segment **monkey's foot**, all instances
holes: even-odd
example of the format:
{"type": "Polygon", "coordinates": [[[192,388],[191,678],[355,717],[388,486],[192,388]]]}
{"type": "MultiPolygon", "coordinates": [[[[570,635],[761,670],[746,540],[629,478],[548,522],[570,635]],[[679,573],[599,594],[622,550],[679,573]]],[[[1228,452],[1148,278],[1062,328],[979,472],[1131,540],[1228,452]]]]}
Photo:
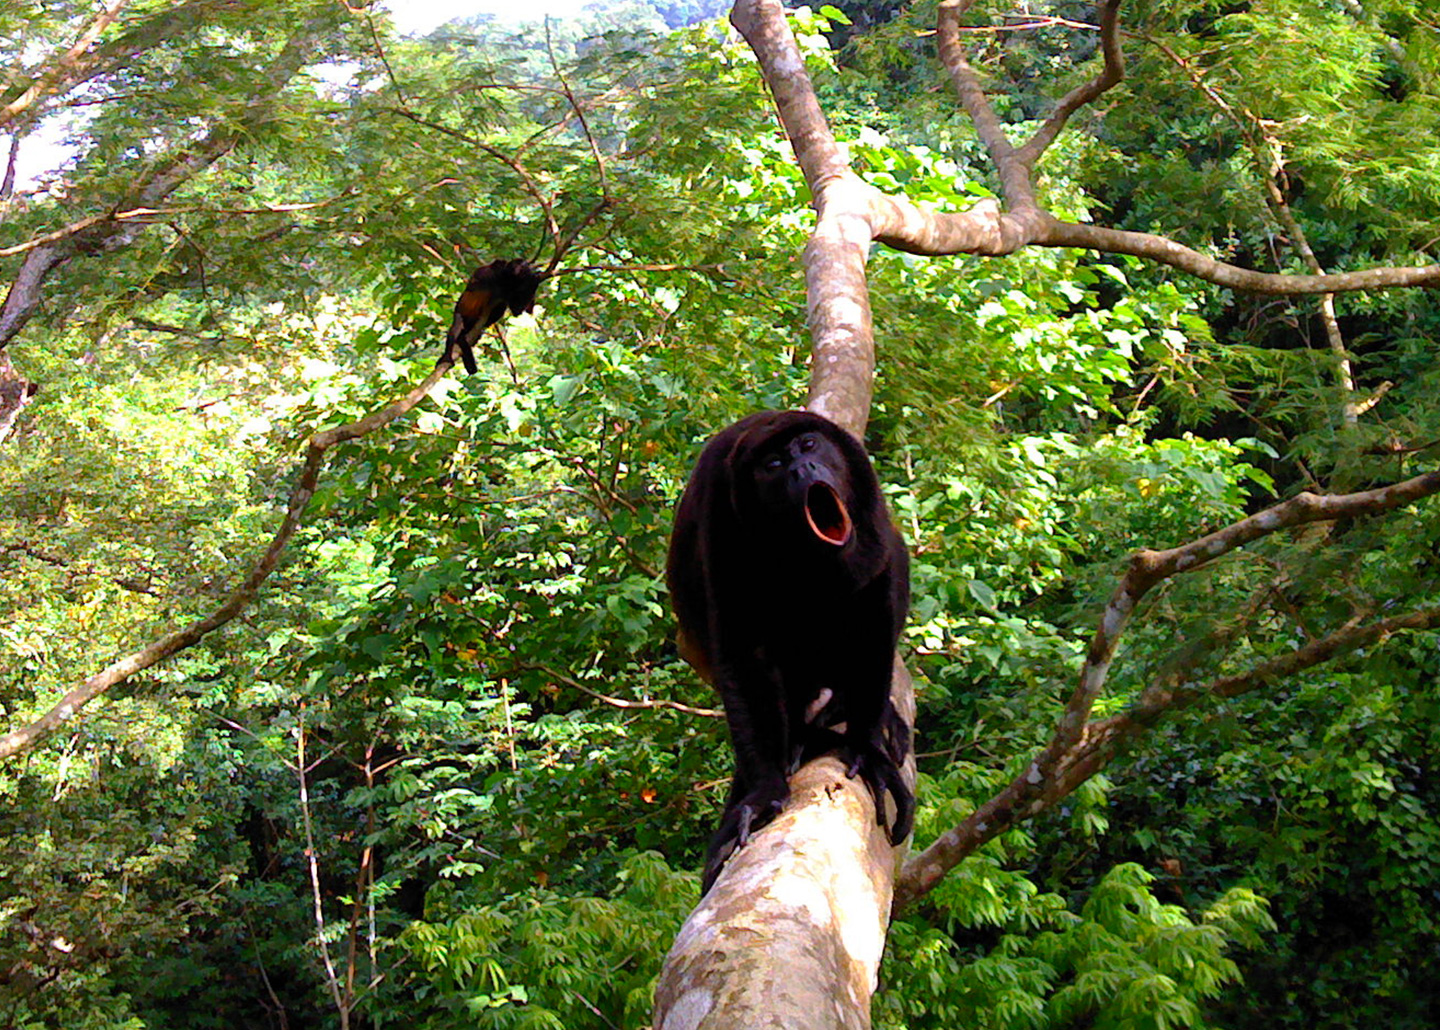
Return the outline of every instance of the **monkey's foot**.
{"type": "Polygon", "coordinates": [[[758,829],[774,819],[781,811],[789,793],[787,785],[778,797],[774,788],[753,791],[737,805],[738,813],[738,822],[736,833],[739,846],[744,846],[748,841],[753,830],[758,829]]]}
{"type": "Polygon", "coordinates": [[[734,853],[747,844],[753,833],[778,816],[789,794],[788,784],[783,780],[755,788],[728,806],[710,843],[702,876],[702,895],[710,889],[725,864],[734,853]]]}
{"type": "Polygon", "coordinates": [[[909,836],[913,828],[914,806],[913,793],[905,782],[899,765],[894,761],[886,748],[871,744],[853,751],[851,761],[847,768],[847,777],[854,778],[858,775],[870,791],[875,805],[877,825],[885,827],[890,844],[897,845],[909,836]],[[894,805],[894,819],[887,824],[884,799],[888,793],[894,805]]]}

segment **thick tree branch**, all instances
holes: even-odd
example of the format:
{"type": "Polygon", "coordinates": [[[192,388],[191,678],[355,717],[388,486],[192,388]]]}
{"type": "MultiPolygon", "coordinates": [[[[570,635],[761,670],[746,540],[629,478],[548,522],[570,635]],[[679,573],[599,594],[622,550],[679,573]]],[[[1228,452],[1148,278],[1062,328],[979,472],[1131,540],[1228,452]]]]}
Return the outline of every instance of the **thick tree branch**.
{"type": "Polygon", "coordinates": [[[959,18],[973,5],[973,0],[943,0],[937,8],[937,43],[940,59],[950,74],[953,88],[975,127],[978,135],[997,171],[1005,198],[1013,212],[1036,207],[1029,167],[1021,161],[982,87],[960,39],[959,18]]]}
{"type": "MultiPolygon", "coordinates": [[[[790,778],[791,797],[783,812],[728,861],[720,877],[686,921],[668,955],[656,989],[655,1030],[759,1030],[782,1026],[788,1030],[862,1030],[869,1027],[869,1010],[886,935],[895,865],[894,852],[876,821],[870,793],[847,776],[841,761],[829,756],[809,763],[790,778]]],[[[897,696],[914,700],[907,672],[896,662],[897,696]]],[[[913,702],[901,715],[913,721],[913,702]]]]}
{"type": "Polygon", "coordinates": [[[1149,234],[1064,222],[1047,217],[1047,229],[1035,243],[1047,246],[1068,246],[1136,256],[1167,265],[1218,285],[1246,292],[1274,295],[1293,295],[1335,293],[1391,288],[1440,286],[1440,265],[1377,268],[1352,272],[1317,275],[1293,275],[1258,272],[1215,260],[1166,238],[1149,234]]]}
{"type": "MultiPolygon", "coordinates": [[[[812,372],[807,406],[861,437],[869,416],[874,366],[873,332],[865,265],[870,243],[877,234],[866,214],[872,204],[886,205],[888,199],[855,177],[830,130],[779,0],[738,0],[730,18],[755,53],[783,125],[810,190],[817,221],[804,254],[809,328],[812,344],[812,372]]],[[[908,208],[893,208],[897,216],[908,208]]]]}

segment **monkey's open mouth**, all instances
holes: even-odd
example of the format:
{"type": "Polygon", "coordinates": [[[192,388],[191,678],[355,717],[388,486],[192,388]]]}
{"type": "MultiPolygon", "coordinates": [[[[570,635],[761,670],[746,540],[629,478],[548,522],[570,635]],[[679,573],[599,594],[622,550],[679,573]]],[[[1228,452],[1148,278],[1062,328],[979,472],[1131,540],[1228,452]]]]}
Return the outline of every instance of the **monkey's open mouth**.
{"type": "Polygon", "coordinates": [[[827,484],[815,482],[807,491],[805,509],[807,521],[813,532],[823,541],[839,547],[847,543],[851,536],[853,528],[852,522],[844,504],[834,489],[827,484]]]}

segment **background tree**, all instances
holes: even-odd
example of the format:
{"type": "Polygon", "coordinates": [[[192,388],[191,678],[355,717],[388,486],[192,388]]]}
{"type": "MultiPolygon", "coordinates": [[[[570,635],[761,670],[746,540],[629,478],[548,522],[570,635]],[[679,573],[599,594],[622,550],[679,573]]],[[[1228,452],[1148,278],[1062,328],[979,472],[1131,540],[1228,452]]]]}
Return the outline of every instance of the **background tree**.
{"type": "MultiPolygon", "coordinates": [[[[799,403],[809,376],[799,266],[811,196],[748,53],[713,26],[581,41],[492,25],[397,40],[381,14],[326,4],[132,4],[40,5],[8,15],[6,105],[74,112],[75,160],[46,185],[14,184],[0,259],[16,287],[53,246],[76,248],[18,295],[37,298],[3,349],[18,405],[0,469],[0,697],[17,751],[1,768],[0,1008],[15,1025],[327,1024],[644,1027],[660,961],[695,896],[695,870],[729,772],[715,701],[676,658],[659,577],[670,506],[702,438],[747,410],[799,403]],[[433,369],[456,292],[476,262],[509,255],[561,260],[536,313],[489,338],[477,377],[433,369]],[[55,703],[117,662],[227,609],[256,571],[270,574],[224,628],[112,682],[76,710],[55,703]],[[188,173],[152,205],[136,196],[180,161],[188,173]],[[233,145],[186,164],[231,128],[233,145]]],[[[918,686],[920,848],[976,849],[896,918],[873,1020],[882,1026],[1428,1025],[1435,819],[1433,631],[1388,634],[1434,603],[1434,503],[1404,501],[1272,534],[1155,585],[1122,578],[1130,552],[1183,546],[1307,490],[1357,494],[1422,473],[1433,431],[1434,290],[1340,293],[1331,320],[1319,298],[1250,297],[1150,262],[1067,247],[931,259],[862,245],[846,284],[869,291],[880,352],[866,441],[914,550],[916,603],[904,650],[918,686]],[[982,842],[974,813],[1023,774],[1073,697],[1104,600],[1119,581],[1140,597],[1092,716],[1119,757],[1060,802],[982,842]],[[1292,662],[1267,689],[1210,696],[1151,725],[1157,688],[1177,699],[1292,662]],[[1293,668],[1318,647],[1330,663],[1293,668]]],[[[1203,256],[1270,273],[1345,273],[1430,266],[1435,211],[1429,171],[1436,59],[1423,12],[1399,2],[1319,7],[1269,0],[1241,10],[1177,1],[1123,10],[1126,80],[1073,115],[1030,168],[1030,210],[940,80],[933,8],[877,13],[832,62],[834,13],[793,18],[814,84],[853,171],[829,218],[874,187],[920,228],[1006,230],[1005,215],[1172,235],[1203,256]]],[[[960,49],[1018,146],[1104,64],[1095,14],[1081,4],[1036,7],[1016,26],[982,9],[960,49]]]]}

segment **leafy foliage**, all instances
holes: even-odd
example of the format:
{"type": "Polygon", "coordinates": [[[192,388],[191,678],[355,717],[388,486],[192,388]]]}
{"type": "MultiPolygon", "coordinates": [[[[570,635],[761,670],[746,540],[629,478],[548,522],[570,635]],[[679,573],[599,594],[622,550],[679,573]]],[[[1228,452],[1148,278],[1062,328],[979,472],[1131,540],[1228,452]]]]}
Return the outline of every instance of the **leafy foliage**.
{"type": "MultiPolygon", "coordinates": [[[[747,410],[796,405],[807,378],[800,254],[810,223],[807,194],[746,52],[682,5],[637,5],[544,32],[479,21],[400,41],[381,17],[324,3],[135,3],[101,41],[137,41],[136,54],[73,93],[75,158],[47,185],[4,200],[8,246],[117,205],[135,179],[215,128],[246,124],[230,149],[119,243],[63,263],[7,357],[42,387],[0,463],[0,700],[10,726],[26,723],[93,670],[218,603],[279,522],[303,433],[369,412],[429,373],[463,275],[482,258],[554,254],[557,235],[577,234],[529,318],[484,341],[480,374],[443,382],[430,403],[333,457],[302,533],[248,617],[91,705],[64,733],[0,771],[0,1009],[14,1026],[133,1027],[342,1024],[583,1028],[647,1026],[652,978],[696,891],[694,871],[729,775],[723,720],[675,652],[661,575],[670,509],[702,440],[747,410]],[[268,91],[263,70],[311,18],[318,40],[306,72],[268,91]]],[[[1360,388],[1392,383],[1358,425],[1345,424],[1333,362],[1308,306],[1236,298],[1130,261],[1069,252],[1026,252],[1001,261],[917,258],[876,249],[869,262],[881,370],[868,445],[914,555],[914,606],[904,645],[920,691],[920,844],[950,828],[1023,768],[1068,694],[1099,608],[1131,551],[1180,544],[1302,488],[1368,486],[1418,468],[1439,430],[1434,292],[1350,297],[1339,305],[1360,388]]],[[[1436,989],[1420,957],[1437,946],[1434,635],[1418,633],[1253,695],[1197,706],[1156,729],[1052,814],[990,843],[895,924],[874,1019],[883,1027],[1423,1027],[1436,989]]],[[[1327,268],[1416,258],[1435,235],[1435,39],[1406,0],[1328,5],[1167,0],[1138,11],[1128,84],[1111,108],[1082,115],[1046,157],[1044,190],[1057,213],[1157,231],[1258,267],[1299,268],[1266,202],[1249,121],[1218,109],[1193,78],[1261,121],[1284,157],[1287,201],[1327,268]]],[[[1365,614],[1437,604],[1439,525],[1432,504],[1257,545],[1154,593],[1127,637],[1102,708],[1117,711],[1156,677],[1240,672],[1365,614]]],[[[796,12],[814,76],[858,172],[879,187],[947,211],[993,195],[992,170],[935,79],[924,6],[880,3],[796,12]]],[[[1093,38],[1060,21],[975,42],[1004,117],[1022,131],[1091,66],[1093,38]]],[[[12,101],[93,12],[78,3],[0,13],[12,101]]],[[[1081,8],[1037,5],[1073,23],[1081,8]]]]}

